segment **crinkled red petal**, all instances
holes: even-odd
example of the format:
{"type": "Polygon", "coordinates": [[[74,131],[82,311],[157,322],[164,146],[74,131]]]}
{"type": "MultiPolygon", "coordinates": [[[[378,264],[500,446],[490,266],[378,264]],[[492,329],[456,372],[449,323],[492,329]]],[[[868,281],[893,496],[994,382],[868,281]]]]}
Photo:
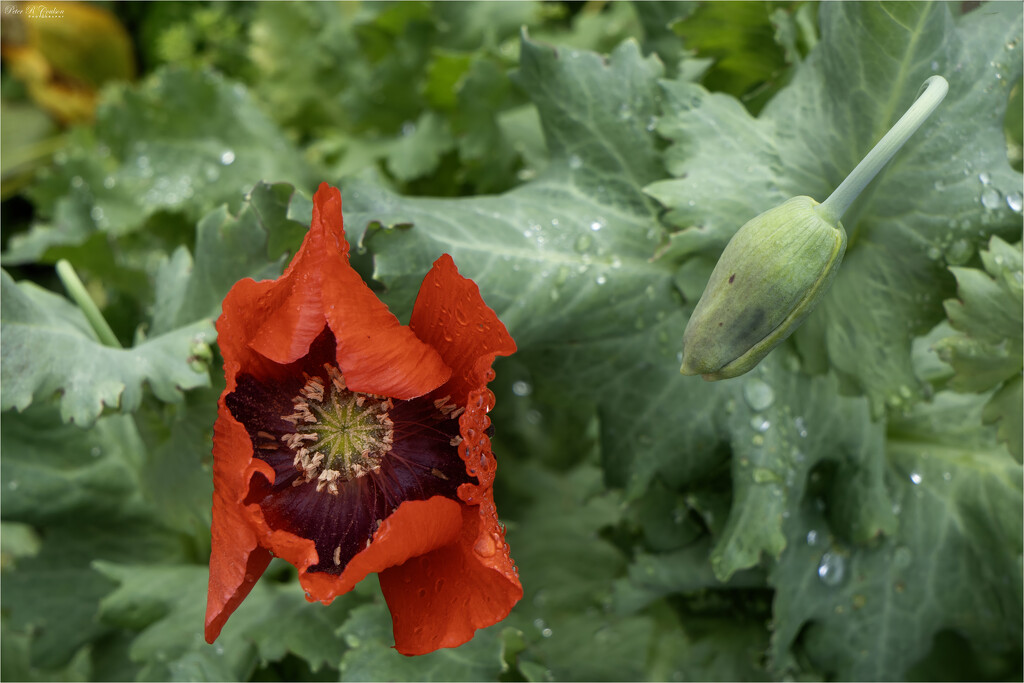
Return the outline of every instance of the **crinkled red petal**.
{"type": "Polygon", "coordinates": [[[426,654],[440,648],[459,646],[471,639],[477,629],[489,626],[505,618],[522,595],[522,588],[514,573],[506,571],[508,553],[502,539],[482,532],[488,524],[475,506],[465,506],[462,510],[462,530],[458,542],[410,559],[405,563],[386,569],[380,573],[381,588],[391,613],[396,649],[404,655],[426,654]]]}
{"type": "Polygon", "coordinates": [[[212,542],[205,633],[206,640],[212,643],[218,636],[225,622],[251,590],[268,565],[271,558],[270,553],[260,546],[258,536],[249,522],[241,504],[252,469],[250,441],[244,427],[230,416],[222,397],[214,435],[214,476],[213,519],[211,527],[212,542]]]}
{"type": "Polygon", "coordinates": [[[463,405],[470,390],[484,388],[491,377],[490,370],[495,356],[507,356],[515,352],[516,346],[503,324],[483,300],[476,284],[460,275],[451,257],[445,253],[436,261],[424,280],[415,303],[410,326],[417,336],[438,351],[442,359],[452,370],[452,376],[440,393],[451,395],[453,404],[463,405]]]}
{"type": "Polygon", "coordinates": [[[451,544],[458,538],[463,523],[462,504],[442,496],[435,496],[427,500],[404,502],[384,520],[367,548],[352,559],[340,576],[323,573],[300,573],[300,582],[307,591],[309,601],[319,600],[327,604],[335,597],[349,591],[368,574],[381,572],[391,567],[403,564],[411,559],[451,544]]]}
{"type": "Polygon", "coordinates": [[[322,184],[314,197],[313,221],[304,242],[281,278],[269,284],[242,280],[224,301],[224,316],[237,321],[233,346],[249,347],[236,357],[247,372],[259,376],[268,359],[282,365],[292,363],[305,355],[314,339],[329,325],[337,340],[337,360],[349,386],[356,391],[407,399],[426,394],[449,378],[450,371],[436,351],[401,324],[350,266],[341,210],[341,197],[338,189],[322,184]]]}

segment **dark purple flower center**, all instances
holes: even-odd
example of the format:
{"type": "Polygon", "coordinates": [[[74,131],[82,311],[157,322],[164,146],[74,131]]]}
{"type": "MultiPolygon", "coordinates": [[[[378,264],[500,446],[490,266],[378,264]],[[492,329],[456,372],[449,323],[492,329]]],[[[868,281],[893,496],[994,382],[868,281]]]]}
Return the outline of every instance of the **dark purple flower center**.
{"type": "Polygon", "coordinates": [[[319,562],[308,570],[340,574],[352,557],[368,546],[381,522],[404,501],[425,500],[438,494],[457,501],[459,485],[473,481],[458,453],[460,408],[432,395],[407,401],[350,391],[334,362],[334,338],[327,330],[313,344],[307,357],[289,367],[284,379],[262,380],[250,374],[239,374],[236,389],[225,398],[232,415],[247,428],[255,455],[275,468],[274,484],[261,475],[254,476],[245,502],[259,504],[269,525],[315,541],[319,562]]]}

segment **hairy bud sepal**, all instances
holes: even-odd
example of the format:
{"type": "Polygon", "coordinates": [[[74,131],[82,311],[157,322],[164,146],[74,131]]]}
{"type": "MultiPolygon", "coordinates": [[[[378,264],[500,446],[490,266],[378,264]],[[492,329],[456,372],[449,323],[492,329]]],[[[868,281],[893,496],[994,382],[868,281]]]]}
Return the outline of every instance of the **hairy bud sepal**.
{"type": "Polygon", "coordinates": [[[748,221],[733,237],[723,252],[693,313],[684,332],[682,374],[701,375],[707,380],[726,379],[745,374],[797,328],[826,292],[840,266],[847,244],[847,237],[841,223],[830,224],[813,208],[819,203],[807,196],[798,195],[748,221]]]}

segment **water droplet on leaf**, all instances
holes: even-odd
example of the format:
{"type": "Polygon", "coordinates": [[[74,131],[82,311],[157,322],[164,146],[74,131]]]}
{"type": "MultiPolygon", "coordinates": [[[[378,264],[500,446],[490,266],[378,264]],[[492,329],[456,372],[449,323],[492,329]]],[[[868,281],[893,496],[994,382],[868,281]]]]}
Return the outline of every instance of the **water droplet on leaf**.
{"type": "Polygon", "coordinates": [[[774,401],[774,393],[771,387],[762,380],[754,378],[747,381],[743,388],[743,392],[744,398],[751,409],[757,411],[761,411],[770,407],[774,401]]]}
{"type": "Polygon", "coordinates": [[[817,571],[820,580],[826,585],[832,587],[838,586],[842,582],[845,572],[845,561],[842,556],[832,551],[827,551],[823,555],[818,566],[817,571]]]}
{"type": "Polygon", "coordinates": [[[982,193],[980,201],[986,209],[993,210],[999,208],[1001,199],[999,191],[993,187],[989,187],[982,193]]]}

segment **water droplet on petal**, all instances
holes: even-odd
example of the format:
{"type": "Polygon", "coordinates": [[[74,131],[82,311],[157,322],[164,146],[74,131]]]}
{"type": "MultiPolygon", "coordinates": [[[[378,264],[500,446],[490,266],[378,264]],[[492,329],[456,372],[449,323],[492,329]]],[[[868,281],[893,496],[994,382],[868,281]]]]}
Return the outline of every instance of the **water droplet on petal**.
{"type": "Polygon", "coordinates": [[[749,380],[744,384],[743,391],[744,398],[751,409],[757,411],[761,411],[770,407],[774,401],[774,393],[771,387],[762,380],[755,378],[749,380]]]}

